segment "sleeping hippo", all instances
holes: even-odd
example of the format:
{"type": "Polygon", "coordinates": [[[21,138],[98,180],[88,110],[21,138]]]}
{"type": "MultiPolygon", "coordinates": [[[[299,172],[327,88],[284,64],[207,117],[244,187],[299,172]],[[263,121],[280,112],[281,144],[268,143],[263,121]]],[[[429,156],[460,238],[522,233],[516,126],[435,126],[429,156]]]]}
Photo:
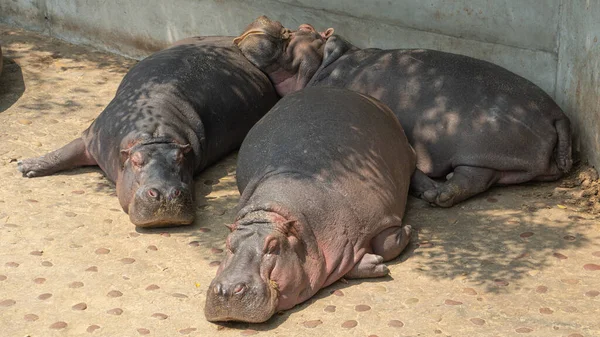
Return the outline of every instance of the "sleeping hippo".
{"type": "Polygon", "coordinates": [[[415,155],[398,121],[386,106],[373,98],[348,90],[332,88],[308,88],[282,98],[277,105],[254,126],[240,148],[237,165],[237,182],[241,197],[236,219],[226,240],[227,254],[207,292],[205,315],[209,321],[229,321],[262,322],[267,320],[277,311],[289,309],[313,296],[318,290],[331,284],[342,277],[351,278],[380,277],[389,274],[384,262],[396,258],[410,242],[411,227],[402,224],[411,175],[415,168],[415,155]]]}
{"type": "Polygon", "coordinates": [[[98,165],[110,180],[116,183],[117,195],[122,207],[136,226],[145,227],[191,224],[195,216],[193,176],[238,147],[249,130],[277,101],[278,97],[268,78],[247,60],[232,43],[233,37],[198,37],[179,41],[171,47],[154,54],[135,65],[123,79],[114,98],[82,136],[61,148],[38,158],[25,159],[17,165],[25,177],[38,177],[85,165],[98,165]]]}
{"type": "Polygon", "coordinates": [[[570,122],[555,102],[541,89],[529,81],[497,65],[470,57],[432,50],[414,49],[383,50],[379,49],[359,49],[334,33],[331,28],[320,34],[309,24],[302,24],[297,31],[292,31],[264,16],[257,19],[234,41],[249,60],[268,74],[279,94],[283,96],[309,86],[346,88],[377,98],[390,107],[405,128],[407,136],[417,153],[417,168],[411,182],[411,189],[414,194],[438,206],[448,207],[479,193],[496,184],[515,184],[533,180],[546,181],[557,179],[570,170],[572,164],[570,122]],[[432,179],[449,178],[444,183],[432,179]]]}

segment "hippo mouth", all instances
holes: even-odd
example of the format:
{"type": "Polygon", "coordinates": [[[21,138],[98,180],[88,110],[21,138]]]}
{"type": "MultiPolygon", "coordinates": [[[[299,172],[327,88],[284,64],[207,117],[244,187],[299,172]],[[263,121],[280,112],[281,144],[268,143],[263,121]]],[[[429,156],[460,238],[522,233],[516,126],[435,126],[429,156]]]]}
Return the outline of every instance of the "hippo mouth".
{"type": "Polygon", "coordinates": [[[278,306],[279,298],[279,293],[276,283],[272,281],[266,282],[263,281],[258,284],[247,286],[243,288],[237,285],[233,288],[227,289],[215,278],[209,287],[204,311],[206,319],[211,322],[223,322],[232,321],[254,323],[258,323],[265,322],[273,316],[278,306]]]}
{"type": "Polygon", "coordinates": [[[189,225],[194,221],[195,215],[191,195],[174,200],[161,200],[154,202],[150,202],[146,200],[139,200],[137,197],[129,206],[128,211],[130,220],[135,226],[144,228],[189,225]]]}

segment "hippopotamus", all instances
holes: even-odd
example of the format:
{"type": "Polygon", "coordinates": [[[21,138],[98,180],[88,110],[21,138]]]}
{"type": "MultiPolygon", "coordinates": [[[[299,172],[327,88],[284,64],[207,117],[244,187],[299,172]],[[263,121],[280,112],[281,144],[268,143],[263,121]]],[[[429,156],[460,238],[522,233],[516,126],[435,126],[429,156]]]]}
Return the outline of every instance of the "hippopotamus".
{"type": "Polygon", "coordinates": [[[293,31],[263,16],[254,22],[234,41],[245,56],[254,64],[266,72],[282,96],[310,86],[346,88],[377,98],[390,107],[405,129],[408,138],[417,153],[417,169],[412,177],[411,190],[413,194],[439,206],[448,207],[486,190],[493,185],[556,180],[572,168],[570,122],[558,105],[541,89],[531,82],[497,65],[470,57],[440,51],[420,49],[406,49],[384,50],[375,48],[359,49],[330,29],[320,33],[308,23],[293,31]]]}
{"type": "Polygon", "coordinates": [[[236,217],[226,241],[227,253],[208,289],[204,315],[210,321],[229,321],[262,322],[268,320],[275,312],[288,309],[308,299],[321,289],[341,278],[365,278],[386,276],[389,271],[384,262],[396,258],[410,242],[411,227],[402,223],[411,176],[415,168],[416,157],[401,126],[389,108],[375,99],[350,90],[334,88],[307,88],[284,97],[251,129],[238,152],[237,183],[241,196],[236,217]]]}
{"type": "Polygon", "coordinates": [[[196,37],[183,40],[142,60],[131,69],[122,80],[113,99],[81,136],[63,147],[38,158],[26,159],[17,164],[24,177],[38,177],[85,165],[98,165],[110,180],[116,183],[116,192],[123,210],[128,214],[132,223],[139,227],[150,227],[191,224],[195,216],[193,175],[239,147],[247,132],[279,99],[269,79],[245,58],[233,44],[233,37],[196,37]]]}

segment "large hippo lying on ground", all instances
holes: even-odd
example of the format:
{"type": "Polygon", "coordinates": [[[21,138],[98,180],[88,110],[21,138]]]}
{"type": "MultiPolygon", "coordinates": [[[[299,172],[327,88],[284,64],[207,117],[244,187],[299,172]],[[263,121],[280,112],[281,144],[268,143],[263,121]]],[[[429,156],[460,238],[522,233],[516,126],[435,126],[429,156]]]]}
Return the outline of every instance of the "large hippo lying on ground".
{"type": "Polygon", "coordinates": [[[193,175],[238,147],[249,130],[275,103],[278,97],[270,81],[262,72],[247,61],[233,44],[231,37],[200,37],[183,40],[169,48],[154,54],[140,62],[130,70],[121,83],[113,100],[81,136],[62,148],[38,158],[25,159],[17,166],[26,178],[42,176],[84,165],[99,165],[109,179],[115,182],[121,206],[135,225],[143,227],[188,224],[193,221],[195,214],[193,183],[193,175]]]}
{"type": "Polygon", "coordinates": [[[430,202],[447,207],[486,190],[493,184],[514,184],[534,180],[544,181],[558,179],[572,167],[570,122],[554,101],[538,87],[529,81],[499,66],[469,57],[432,50],[401,49],[397,50],[359,49],[334,33],[332,28],[320,34],[309,24],[301,25],[297,31],[291,31],[263,16],[256,20],[235,42],[249,60],[268,74],[280,95],[285,95],[308,86],[347,88],[375,97],[390,107],[402,124],[410,141],[417,153],[417,169],[411,183],[413,193],[430,202]],[[442,183],[431,179],[444,178],[449,179],[442,183]]]}
{"type": "Polygon", "coordinates": [[[398,121],[387,107],[374,99],[348,90],[329,88],[309,88],[283,98],[249,133],[238,154],[237,173],[238,190],[242,193],[236,220],[226,241],[227,254],[208,290],[205,311],[208,321],[229,321],[264,322],[277,311],[288,309],[310,298],[320,289],[343,277],[354,278],[379,277],[389,274],[384,262],[399,256],[410,240],[411,228],[402,224],[411,175],[415,168],[415,155],[398,121]]]}

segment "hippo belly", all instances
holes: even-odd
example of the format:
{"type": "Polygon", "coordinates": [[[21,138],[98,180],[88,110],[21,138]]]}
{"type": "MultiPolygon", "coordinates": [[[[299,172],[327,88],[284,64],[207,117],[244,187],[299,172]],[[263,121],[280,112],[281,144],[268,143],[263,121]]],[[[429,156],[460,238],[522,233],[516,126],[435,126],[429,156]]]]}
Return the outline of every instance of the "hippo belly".
{"type": "Polygon", "coordinates": [[[233,37],[198,37],[179,41],[171,47],[151,55],[134,66],[123,79],[114,98],[81,137],[62,148],[41,157],[23,160],[18,167],[25,177],[41,176],[84,165],[98,165],[117,186],[117,195],[123,208],[135,225],[145,227],[187,224],[192,222],[195,214],[193,202],[193,176],[238,147],[249,130],[278,100],[277,94],[266,76],[243,57],[232,43],[233,37]]]}
{"type": "Polygon", "coordinates": [[[331,88],[308,88],[285,97],[253,127],[244,141],[238,155],[237,172],[238,188],[242,194],[235,223],[229,227],[232,231],[226,240],[228,252],[208,290],[205,313],[209,321],[232,321],[265,322],[275,311],[288,309],[308,299],[320,289],[343,277],[380,277],[389,272],[383,262],[397,257],[410,240],[410,227],[402,225],[410,179],[415,167],[415,155],[398,121],[386,106],[374,99],[351,91],[331,88]]]}

